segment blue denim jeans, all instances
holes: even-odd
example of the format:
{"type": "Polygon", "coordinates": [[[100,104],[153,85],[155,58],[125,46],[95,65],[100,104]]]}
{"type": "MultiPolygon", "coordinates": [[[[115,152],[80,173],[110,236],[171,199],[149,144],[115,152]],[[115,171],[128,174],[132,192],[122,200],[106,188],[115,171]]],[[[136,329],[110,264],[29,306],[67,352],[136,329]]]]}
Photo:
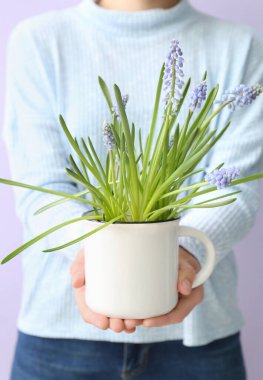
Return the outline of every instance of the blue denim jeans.
{"type": "Polygon", "coordinates": [[[12,371],[11,380],[114,380],[123,379],[148,380],[245,380],[246,378],[239,333],[212,342],[206,345],[197,347],[185,347],[180,340],[149,343],[122,343],[99,341],[90,341],[70,339],[55,339],[41,338],[19,333],[12,371]]]}

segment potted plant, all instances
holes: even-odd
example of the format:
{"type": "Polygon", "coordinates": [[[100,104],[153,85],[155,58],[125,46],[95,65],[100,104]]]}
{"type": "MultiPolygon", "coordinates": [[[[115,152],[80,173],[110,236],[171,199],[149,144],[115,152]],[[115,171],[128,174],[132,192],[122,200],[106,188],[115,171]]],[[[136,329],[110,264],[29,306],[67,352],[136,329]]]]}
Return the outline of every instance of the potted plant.
{"type": "Polygon", "coordinates": [[[176,305],[178,297],[176,287],[178,271],[178,236],[187,235],[200,239],[206,247],[207,254],[205,263],[197,275],[193,286],[197,286],[204,282],[211,274],[215,263],[215,254],[212,242],[201,231],[185,226],[179,226],[180,215],[187,210],[194,208],[206,208],[227,206],[236,200],[237,190],[220,194],[221,188],[255,180],[263,177],[263,173],[258,173],[240,179],[238,168],[224,168],[222,162],[211,172],[206,174],[203,181],[186,187],[184,181],[203,171],[198,165],[202,159],[220,139],[230,126],[229,121],[220,132],[211,126],[212,120],[227,106],[232,112],[238,106],[244,106],[252,103],[263,90],[261,85],[252,86],[240,85],[235,89],[224,94],[221,100],[216,101],[219,86],[214,87],[207,95],[206,72],[197,87],[188,95],[191,79],[184,83],[183,78],[184,57],[178,41],[173,40],[165,62],[162,66],[158,83],[151,125],[146,140],[143,142],[141,129],[137,130],[133,123],[129,122],[126,111],[128,96],[122,96],[118,85],[114,85],[114,102],[105,81],[99,76],[99,84],[104,95],[110,112],[110,120],[104,123],[103,132],[104,143],[108,150],[105,162],[101,162],[90,139],[79,141],[72,136],[62,116],[60,116],[60,123],[67,138],[78,158],[78,162],[70,155],[71,167],[65,169],[71,178],[86,189],[73,195],[0,178],[1,183],[22,187],[59,196],[58,200],[47,205],[36,211],[36,215],[71,199],[86,203],[91,209],[81,216],[67,221],[51,228],[27,242],[12,252],[2,260],[1,264],[6,263],[28,247],[64,226],[82,221],[86,224],[85,234],[65,244],[45,250],[44,252],[51,252],[65,248],[80,241],[85,243],[85,266],[87,285],[86,301],[92,309],[110,317],[127,318],[146,318],[167,313],[176,305]],[[183,123],[179,126],[178,119],[182,106],[188,100],[188,113],[183,123]],[[205,201],[198,201],[199,196],[212,193],[205,201]],[[157,129],[158,116],[162,112],[162,125],[157,129]],[[98,182],[98,187],[90,181],[90,172],[98,182]],[[161,107],[161,97],[165,103],[161,107]],[[86,198],[87,193],[92,199],[86,198]]]}

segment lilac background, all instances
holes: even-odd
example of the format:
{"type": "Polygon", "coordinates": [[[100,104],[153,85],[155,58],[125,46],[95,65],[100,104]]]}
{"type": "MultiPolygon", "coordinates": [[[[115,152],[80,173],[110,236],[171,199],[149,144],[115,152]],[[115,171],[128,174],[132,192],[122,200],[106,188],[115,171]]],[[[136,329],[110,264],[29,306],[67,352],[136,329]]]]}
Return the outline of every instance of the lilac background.
{"type": "MultiPolygon", "coordinates": [[[[240,283],[239,292],[240,303],[247,322],[242,334],[242,339],[249,376],[248,380],[263,380],[263,363],[262,359],[263,345],[263,331],[262,327],[263,315],[262,293],[261,289],[263,285],[262,274],[263,258],[261,250],[260,228],[263,222],[262,201],[261,206],[255,226],[250,233],[236,248],[236,254],[238,261],[240,283]]],[[[8,380],[16,336],[16,320],[20,301],[22,280],[20,266],[19,258],[0,268],[0,380],[8,380]]],[[[50,0],[40,1],[28,0],[20,1],[10,0],[0,4],[0,81],[0,126],[2,126],[3,114],[6,42],[9,32],[19,20],[41,12],[55,8],[61,8],[79,3],[79,0],[50,0]]],[[[191,0],[192,4],[205,12],[219,17],[252,25],[259,31],[263,32],[262,16],[263,12],[263,0],[241,0],[215,0],[211,2],[203,0],[191,0]]],[[[15,215],[13,193],[9,187],[0,186],[0,197],[1,223],[0,234],[1,248],[0,252],[1,257],[19,245],[22,237],[20,225],[15,215]]],[[[2,140],[0,138],[0,177],[9,178],[8,162],[2,140]]],[[[263,186],[261,188],[263,196],[263,186]]]]}

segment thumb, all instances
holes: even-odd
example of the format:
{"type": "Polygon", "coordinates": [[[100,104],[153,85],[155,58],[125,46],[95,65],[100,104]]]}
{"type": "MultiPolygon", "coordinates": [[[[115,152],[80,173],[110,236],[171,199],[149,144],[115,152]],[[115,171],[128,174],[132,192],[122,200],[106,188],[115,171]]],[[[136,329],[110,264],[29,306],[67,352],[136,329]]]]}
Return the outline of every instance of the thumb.
{"type": "Polygon", "coordinates": [[[73,262],[70,267],[70,272],[72,279],[72,286],[75,288],[79,288],[85,285],[85,263],[84,248],[85,247],[81,248],[77,255],[75,260],[73,262]]]}

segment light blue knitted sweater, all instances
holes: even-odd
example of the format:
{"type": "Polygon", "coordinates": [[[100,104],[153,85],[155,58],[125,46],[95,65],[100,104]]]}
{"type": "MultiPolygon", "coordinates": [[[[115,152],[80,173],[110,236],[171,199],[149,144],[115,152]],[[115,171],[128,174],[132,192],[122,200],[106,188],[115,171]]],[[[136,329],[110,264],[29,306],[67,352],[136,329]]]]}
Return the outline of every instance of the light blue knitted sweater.
{"type": "MultiPolygon", "coordinates": [[[[9,154],[12,178],[19,181],[73,193],[78,190],[77,185],[69,179],[64,168],[69,165],[68,158],[71,149],[58,123],[58,115],[62,113],[75,137],[91,137],[101,158],[106,157],[102,137],[102,124],[108,113],[106,104],[97,82],[97,76],[101,75],[111,88],[115,81],[123,91],[131,96],[126,110],[136,126],[142,128],[144,137],[149,128],[159,70],[169,48],[170,41],[173,37],[180,41],[186,59],[185,66],[186,77],[192,76],[193,85],[199,83],[204,71],[208,69],[208,87],[221,83],[220,95],[224,89],[233,88],[239,83],[254,84],[263,80],[263,41],[253,30],[212,18],[197,12],[184,0],[171,9],[159,9],[128,13],[103,9],[91,0],[84,0],[80,5],[63,11],[55,11],[23,21],[14,30],[9,40],[6,112],[4,135],[9,154]]],[[[134,334],[116,333],[111,330],[100,330],[82,321],[74,301],[69,272],[69,264],[80,246],[74,246],[57,253],[42,253],[43,249],[53,247],[67,241],[72,234],[81,235],[83,226],[79,224],[74,232],[69,228],[52,235],[23,253],[23,269],[24,279],[22,304],[18,324],[20,330],[29,334],[46,337],[73,338],[122,342],[149,342],[180,339],[188,346],[202,345],[240,330],[244,322],[237,303],[237,276],[232,248],[249,230],[253,224],[259,203],[258,181],[239,186],[243,191],[236,202],[223,208],[191,210],[182,217],[181,223],[201,229],[211,238],[216,248],[217,262],[215,271],[205,286],[205,301],[196,307],[182,323],[158,328],[147,328],[140,326],[134,334]]],[[[238,166],[243,176],[262,170],[263,129],[262,122],[263,112],[262,99],[258,98],[252,106],[235,112],[231,128],[199,166],[212,169],[224,161],[226,166],[238,166]]],[[[32,212],[57,197],[19,189],[15,189],[17,213],[24,226],[24,240],[28,239],[58,223],[74,216],[79,216],[85,209],[84,205],[70,202],[34,217],[32,212]]],[[[182,238],[181,243],[202,261],[204,256],[203,247],[191,238],[182,238]]],[[[223,127],[230,114],[226,109],[216,121],[219,129],[223,127]]],[[[201,180],[201,175],[195,178],[201,180]]]]}

